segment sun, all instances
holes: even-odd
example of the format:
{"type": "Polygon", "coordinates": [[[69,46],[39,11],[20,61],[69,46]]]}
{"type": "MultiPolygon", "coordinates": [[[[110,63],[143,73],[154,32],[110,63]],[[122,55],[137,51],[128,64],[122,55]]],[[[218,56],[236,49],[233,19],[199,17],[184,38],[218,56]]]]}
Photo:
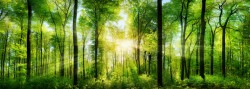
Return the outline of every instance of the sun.
{"type": "Polygon", "coordinates": [[[133,41],[131,40],[125,39],[127,40],[121,40],[117,41],[117,45],[118,45],[116,49],[118,51],[125,51],[125,52],[127,51],[131,51],[133,46],[133,41]]]}

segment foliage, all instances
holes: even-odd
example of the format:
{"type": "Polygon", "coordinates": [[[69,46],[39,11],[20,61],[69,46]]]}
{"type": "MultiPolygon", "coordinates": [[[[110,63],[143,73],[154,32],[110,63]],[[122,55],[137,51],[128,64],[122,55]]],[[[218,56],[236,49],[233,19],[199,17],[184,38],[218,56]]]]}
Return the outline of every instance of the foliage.
{"type": "Polygon", "coordinates": [[[171,88],[178,89],[189,88],[249,88],[250,84],[248,79],[250,76],[250,49],[249,51],[250,43],[250,0],[206,0],[205,21],[206,28],[204,38],[204,57],[205,77],[204,81],[199,75],[200,65],[200,51],[201,7],[201,0],[163,0],[162,21],[163,38],[162,43],[163,55],[162,59],[163,63],[162,70],[157,70],[157,43],[158,39],[157,34],[157,7],[156,0],[78,0],[79,5],[77,19],[75,25],[77,26],[76,31],[78,49],[78,61],[76,69],[78,69],[78,85],[74,86],[72,82],[73,78],[74,48],[72,30],[73,4],[73,0],[32,0],[32,22],[30,39],[31,53],[31,77],[29,81],[26,75],[27,71],[27,38],[28,13],[26,0],[0,0],[0,89],[70,89],[76,87],[82,89],[105,88],[110,89],[114,88],[119,89],[134,88],[151,89],[158,88],[157,83],[157,71],[163,71],[163,78],[164,88],[171,88]],[[225,62],[226,76],[221,76],[222,68],[222,51],[225,51],[225,62]],[[225,50],[222,50],[222,39],[225,40],[225,50]],[[184,73],[180,73],[182,64],[186,64],[183,67],[184,73]],[[224,31],[225,38],[221,39],[224,31]],[[181,80],[181,74],[183,74],[183,80],[181,80]],[[97,79],[95,73],[99,76],[97,79]],[[213,75],[211,70],[213,67],[213,75]]]}

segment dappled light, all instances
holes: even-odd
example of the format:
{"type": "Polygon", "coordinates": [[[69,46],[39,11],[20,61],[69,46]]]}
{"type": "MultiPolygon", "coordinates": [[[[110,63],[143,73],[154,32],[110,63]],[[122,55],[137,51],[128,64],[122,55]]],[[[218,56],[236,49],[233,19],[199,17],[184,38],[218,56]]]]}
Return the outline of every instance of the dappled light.
{"type": "Polygon", "coordinates": [[[248,89],[250,86],[250,52],[250,0],[0,0],[0,89],[248,89]]]}
{"type": "Polygon", "coordinates": [[[133,41],[131,40],[125,40],[127,39],[124,40],[116,41],[118,46],[117,46],[116,50],[118,51],[131,52],[133,48],[134,47],[136,46],[133,45],[133,41]]]}

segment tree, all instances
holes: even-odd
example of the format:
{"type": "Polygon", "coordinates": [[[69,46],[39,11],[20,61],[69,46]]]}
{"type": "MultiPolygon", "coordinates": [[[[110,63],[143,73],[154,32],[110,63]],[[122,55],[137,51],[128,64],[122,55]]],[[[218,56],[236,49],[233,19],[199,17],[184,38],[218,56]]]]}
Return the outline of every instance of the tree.
{"type": "Polygon", "coordinates": [[[31,79],[30,78],[30,74],[31,64],[31,50],[30,46],[31,42],[30,41],[31,30],[31,26],[32,22],[31,24],[32,16],[32,11],[31,0],[27,0],[28,15],[28,21],[27,36],[27,80],[31,79]]]}
{"type": "Polygon", "coordinates": [[[94,32],[94,64],[95,73],[94,76],[97,80],[98,76],[98,58],[99,40],[99,36],[103,26],[107,20],[114,20],[116,16],[115,16],[117,12],[118,8],[117,7],[121,1],[117,1],[101,0],[84,0],[83,2],[83,6],[85,9],[88,16],[91,20],[91,22],[95,31],[94,32]]]}
{"type": "Polygon", "coordinates": [[[76,87],[77,83],[77,79],[78,67],[78,52],[77,37],[76,23],[77,15],[78,1],[79,0],[74,0],[74,7],[73,22],[73,36],[74,50],[74,75],[73,73],[74,77],[74,81],[73,83],[76,87]]]}
{"type": "Polygon", "coordinates": [[[158,38],[158,44],[157,59],[157,67],[158,81],[158,85],[159,87],[163,87],[162,78],[162,0],[157,0],[157,16],[158,14],[157,20],[158,32],[158,36],[157,34],[158,38]]]}
{"type": "Polygon", "coordinates": [[[15,68],[14,78],[15,78],[19,77],[18,78],[20,81],[21,72],[20,74],[21,70],[21,67],[24,67],[22,66],[17,66],[23,64],[24,62],[25,64],[24,59],[26,59],[26,50],[24,50],[25,48],[24,42],[25,42],[24,36],[25,36],[24,32],[26,25],[27,27],[26,21],[28,20],[26,20],[28,15],[27,13],[27,9],[25,1],[27,0],[15,0],[17,1],[12,1],[15,3],[10,3],[10,5],[12,9],[9,13],[8,16],[12,22],[13,22],[19,27],[21,27],[15,31],[17,33],[13,33],[17,35],[16,38],[17,39],[13,41],[16,43],[17,43],[15,47],[17,49],[13,49],[15,53],[15,57],[17,57],[17,58],[14,63],[15,65],[14,70],[15,68]],[[20,37],[17,37],[18,36],[20,37]]]}
{"type": "Polygon", "coordinates": [[[205,37],[204,39],[205,35],[206,25],[205,19],[206,5],[206,0],[202,0],[202,4],[201,19],[201,28],[200,43],[200,76],[204,79],[205,79],[204,70],[205,72],[204,65],[204,41],[205,37]]]}
{"type": "MultiPolygon", "coordinates": [[[[67,0],[63,1],[59,0],[53,0],[53,3],[51,4],[55,4],[55,8],[50,8],[50,18],[51,19],[50,24],[51,22],[54,26],[56,37],[58,44],[60,55],[60,66],[59,68],[60,72],[60,76],[64,76],[65,67],[64,63],[65,55],[65,47],[66,31],[66,26],[71,16],[71,12],[72,12],[71,8],[72,4],[72,0],[67,0]],[[55,10],[53,13],[51,10],[55,10]],[[60,27],[61,25],[61,29],[60,27]]],[[[48,7],[50,7],[51,3],[49,3],[47,2],[48,7]]]]}
{"type": "MultiPolygon", "coordinates": [[[[151,3],[156,3],[152,1],[154,0],[146,0],[142,1],[138,0],[129,0],[129,9],[131,14],[134,18],[131,20],[133,21],[132,25],[133,25],[132,29],[136,29],[137,30],[133,30],[133,38],[136,44],[136,47],[134,48],[135,58],[137,66],[137,73],[140,74],[142,73],[141,68],[141,50],[145,49],[145,47],[144,45],[144,49],[141,45],[143,40],[147,41],[145,39],[146,34],[150,34],[154,32],[156,27],[156,20],[157,16],[153,14],[157,13],[155,8],[157,7],[153,4],[151,3]]],[[[144,65],[146,65],[146,62],[144,62],[144,65]]],[[[145,43],[143,44],[145,45],[145,43]]]]}
{"type": "Polygon", "coordinates": [[[49,8],[46,3],[48,1],[46,0],[33,0],[33,4],[34,18],[37,18],[37,20],[39,23],[40,28],[39,31],[36,32],[36,40],[37,38],[36,43],[37,43],[36,56],[36,74],[38,74],[38,63],[37,59],[38,61],[38,55],[40,59],[41,64],[40,62],[40,66],[42,67],[39,68],[40,72],[39,74],[43,75],[45,64],[44,62],[43,64],[43,62],[45,58],[42,57],[46,54],[43,54],[43,48],[46,48],[44,47],[43,47],[44,41],[43,43],[44,38],[46,38],[45,36],[43,39],[43,33],[44,35],[43,30],[44,22],[46,21],[49,16],[49,8]],[[40,49],[40,57],[37,53],[38,49],[40,49]],[[40,39],[38,38],[40,35],[40,39]]]}
{"type": "Polygon", "coordinates": [[[3,36],[1,32],[0,33],[3,39],[0,40],[1,44],[3,44],[3,48],[1,49],[1,45],[0,48],[1,51],[2,49],[3,51],[2,53],[0,50],[1,54],[2,54],[1,57],[1,61],[0,59],[1,65],[1,67],[0,65],[2,72],[1,70],[1,74],[0,74],[3,79],[4,77],[5,72],[4,74],[5,66],[5,61],[7,57],[6,58],[7,52],[8,42],[9,34],[9,30],[10,26],[7,24],[11,22],[8,22],[8,20],[5,20],[5,19],[9,12],[8,7],[9,2],[7,1],[1,1],[0,6],[0,23],[5,25],[1,27],[4,29],[6,29],[5,34],[3,31],[3,36]],[[5,26],[6,25],[8,26],[5,26]]]}
{"type": "Polygon", "coordinates": [[[180,15],[179,19],[180,17],[181,32],[181,80],[184,80],[185,68],[186,64],[185,49],[186,41],[189,37],[190,36],[193,31],[192,31],[189,33],[190,35],[189,34],[186,38],[186,34],[188,23],[189,8],[191,1],[192,0],[189,0],[185,1],[187,0],[182,0],[181,3],[181,8],[180,15]]]}
{"type": "Polygon", "coordinates": [[[213,65],[214,67],[214,45],[215,41],[216,33],[218,27],[216,23],[216,25],[215,28],[213,28],[210,22],[211,18],[210,18],[208,19],[207,20],[207,21],[209,25],[211,33],[211,39],[210,46],[211,44],[210,53],[211,51],[210,56],[210,74],[213,75],[214,69],[213,65]]]}
{"type": "Polygon", "coordinates": [[[234,3],[230,8],[230,10],[228,14],[224,23],[222,21],[223,14],[224,8],[223,8],[227,0],[224,0],[219,6],[220,13],[219,16],[219,24],[222,30],[222,74],[225,78],[226,76],[226,66],[225,68],[226,64],[225,57],[226,56],[225,52],[226,46],[226,41],[225,43],[226,37],[225,39],[226,35],[226,31],[227,25],[229,23],[230,17],[238,11],[237,4],[238,3],[234,3]]]}

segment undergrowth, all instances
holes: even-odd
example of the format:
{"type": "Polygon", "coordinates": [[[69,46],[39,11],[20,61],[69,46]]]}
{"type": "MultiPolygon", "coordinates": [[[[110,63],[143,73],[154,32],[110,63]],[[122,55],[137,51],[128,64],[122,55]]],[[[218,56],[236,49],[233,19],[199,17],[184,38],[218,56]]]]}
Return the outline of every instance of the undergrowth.
{"type": "MultiPolygon", "coordinates": [[[[229,77],[223,78],[225,77],[215,75],[211,76],[210,75],[206,75],[205,81],[199,76],[192,76],[188,79],[183,80],[183,81],[176,79],[173,80],[175,81],[170,81],[166,79],[164,81],[164,85],[166,85],[162,88],[181,89],[185,88],[188,89],[192,88],[201,89],[222,89],[220,88],[229,89],[246,89],[250,87],[250,83],[249,80],[237,77],[229,77]]],[[[97,79],[91,78],[79,79],[78,86],[74,86],[80,89],[132,89],[150,89],[157,88],[157,81],[155,77],[156,76],[149,76],[144,74],[139,76],[137,75],[129,77],[123,76],[124,77],[119,77],[107,79],[101,79],[95,80],[97,79]]],[[[5,79],[0,81],[0,89],[71,89],[74,87],[72,83],[73,80],[69,78],[55,77],[49,77],[45,76],[47,77],[39,77],[33,78],[28,82],[21,80],[15,79],[17,80],[9,79],[5,79]]]]}

